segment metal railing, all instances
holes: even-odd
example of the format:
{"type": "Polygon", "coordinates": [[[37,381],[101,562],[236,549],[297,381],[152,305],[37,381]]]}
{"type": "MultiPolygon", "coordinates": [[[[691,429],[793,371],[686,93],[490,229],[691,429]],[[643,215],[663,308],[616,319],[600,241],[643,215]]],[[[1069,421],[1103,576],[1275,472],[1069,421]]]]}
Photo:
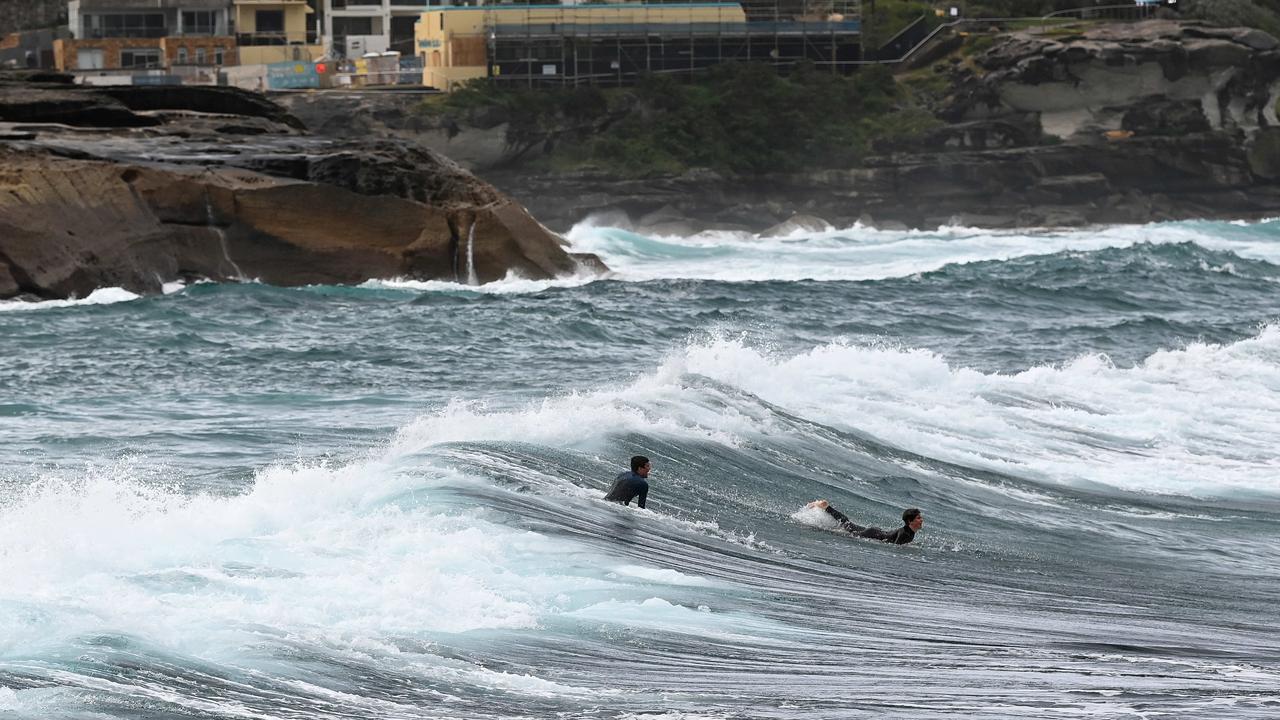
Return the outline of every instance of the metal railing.
{"type": "Polygon", "coordinates": [[[314,30],[304,32],[268,32],[240,33],[236,35],[236,43],[241,46],[277,46],[299,44],[313,45],[319,44],[318,35],[314,30]]]}
{"type": "Polygon", "coordinates": [[[85,29],[82,34],[84,39],[156,39],[170,36],[169,30],[163,26],[156,28],[95,28],[85,29]]]}
{"type": "Polygon", "coordinates": [[[1041,17],[1042,26],[1052,19],[1066,19],[1072,17],[1080,19],[1135,20],[1152,18],[1162,6],[1160,3],[1132,3],[1098,6],[1086,6],[1053,12],[1041,17]]]}
{"type": "Polygon", "coordinates": [[[220,36],[216,27],[204,26],[197,26],[180,29],[164,27],[140,28],[91,28],[83,30],[82,39],[156,39],[168,37],[215,37],[220,36]]]}
{"type": "Polygon", "coordinates": [[[922,15],[902,29],[882,45],[874,51],[875,59],[891,54],[897,56],[921,43],[924,39],[930,36],[928,28],[929,16],[922,15]]]}
{"type": "Polygon", "coordinates": [[[969,24],[979,24],[988,25],[1013,22],[1040,22],[1041,29],[1055,21],[1068,21],[1072,19],[1130,21],[1145,19],[1155,16],[1161,5],[1140,5],[1131,3],[1122,5],[1088,6],[1057,11],[1040,17],[996,17],[960,18],[940,25],[901,56],[897,58],[853,61],[856,64],[897,64],[906,62],[942,32],[969,24]]]}
{"type": "Polygon", "coordinates": [[[489,29],[497,36],[540,36],[569,37],[576,36],[613,37],[621,35],[636,36],[740,35],[767,34],[804,34],[859,33],[862,25],[857,21],[832,22],[826,21],[763,21],[759,22],[651,23],[519,23],[491,25],[489,29]]]}

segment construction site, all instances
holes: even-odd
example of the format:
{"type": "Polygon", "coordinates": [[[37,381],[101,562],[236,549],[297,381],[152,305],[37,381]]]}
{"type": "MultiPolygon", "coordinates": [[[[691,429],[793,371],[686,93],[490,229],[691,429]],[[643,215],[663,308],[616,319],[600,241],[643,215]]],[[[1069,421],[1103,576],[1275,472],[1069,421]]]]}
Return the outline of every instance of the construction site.
{"type": "Polygon", "coordinates": [[[469,80],[485,77],[501,82],[531,85],[620,85],[635,82],[640,76],[659,74],[691,75],[725,62],[767,62],[783,69],[804,61],[833,72],[849,72],[861,59],[862,49],[857,0],[747,0],[741,3],[608,3],[581,5],[485,5],[470,7],[446,7],[424,12],[417,26],[417,51],[424,64],[424,84],[447,91],[469,80]]]}

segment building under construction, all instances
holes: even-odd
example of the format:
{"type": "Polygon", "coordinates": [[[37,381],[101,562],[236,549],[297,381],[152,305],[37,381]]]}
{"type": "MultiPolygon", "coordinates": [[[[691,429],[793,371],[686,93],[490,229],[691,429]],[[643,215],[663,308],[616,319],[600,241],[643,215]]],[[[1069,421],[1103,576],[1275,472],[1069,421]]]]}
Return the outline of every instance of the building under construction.
{"type": "Polygon", "coordinates": [[[481,77],[529,85],[628,84],[649,73],[690,75],[724,62],[767,62],[784,69],[804,60],[837,73],[849,71],[861,57],[861,35],[856,0],[747,0],[741,3],[648,3],[628,2],[576,5],[491,5],[444,7],[423,13],[417,25],[417,50],[424,64],[424,84],[447,91],[466,81],[481,77]]]}

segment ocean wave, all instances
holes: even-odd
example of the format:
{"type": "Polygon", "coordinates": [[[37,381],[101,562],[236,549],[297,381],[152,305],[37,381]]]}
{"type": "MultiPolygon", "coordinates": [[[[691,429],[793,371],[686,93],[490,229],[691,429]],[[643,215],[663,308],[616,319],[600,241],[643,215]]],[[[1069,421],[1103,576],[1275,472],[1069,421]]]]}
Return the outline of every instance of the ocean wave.
{"type": "Polygon", "coordinates": [[[0,407],[7,443],[0,479],[0,715],[8,717],[231,717],[396,718],[841,716],[904,707],[930,712],[1075,717],[1117,709],[1193,716],[1210,699],[1262,717],[1273,677],[1276,544],[1280,328],[1275,322],[1273,227],[1190,223],[1049,233],[837,231],[769,240],[737,235],[607,240],[619,270],[606,282],[372,283],[359,287],[200,284],[175,297],[109,309],[3,315],[14,352],[0,364],[14,401],[0,407]],[[829,516],[801,509],[823,496],[860,524],[896,527],[904,507],[921,507],[926,525],[914,542],[901,548],[830,532],[829,516]],[[603,501],[608,485],[636,452],[655,461],[646,509],[603,501]],[[869,275],[867,282],[738,282],[734,278],[869,275]],[[1199,664],[1143,664],[1174,649],[1199,664]],[[1045,704],[1042,688],[1065,682],[1066,700],[1045,704]]]}
{"type": "Polygon", "coordinates": [[[631,231],[582,223],[567,233],[574,251],[597,253],[623,280],[692,279],[740,282],[820,280],[825,281],[879,280],[909,277],[953,266],[1070,252],[1089,252],[1130,247],[1141,243],[1154,245],[1194,243],[1208,249],[1280,265],[1280,247],[1275,228],[1271,224],[1192,223],[1185,222],[1068,230],[988,230],[947,226],[931,231],[887,231],[856,226],[824,232],[775,238],[730,231],[711,231],[687,237],[669,236],[650,237],[631,231]]]}
{"type": "Polygon", "coordinates": [[[133,301],[139,299],[139,295],[118,287],[97,289],[84,298],[80,299],[29,301],[18,300],[0,301],[0,312],[29,311],[35,311],[73,307],[104,305],[133,301]]]}
{"type": "Polygon", "coordinates": [[[906,348],[835,343],[790,357],[775,357],[731,339],[694,346],[669,361],[663,373],[693,372],[735,386],[808,419],[868,434],[891,445],[928,457],[1044,482],[1082,488],[1107,487],[1136,492],[1212,497],[1280,494],[1274,471],[1280,462],[1272,440],[1280,428],[1269,419],[1280,416],[1280,326],[1265,326],[1256,337],[1226,345],[1193,343],[1182,349],[1155,352],[1137,367],[1118,368],[1102,355],[1086,355],[1062,366],[1038,367],[1012,375],[988,374],[950,366],[936,353],[906,348]]]}
{"type": "MultiPolygon", "coordinates": [[[[1113,577],[1088,576],[1091,587],[1034,617],[1009,612],[1008,603],[1043,603],[1058,582],[1082,583],[1080,557],[1053,558],[1053,538],[1085,534],[1121,554],[1170,552],[1137,532],[1201,542],[1217,537],[1220,522],[1166,512],[1131,513],[1110,491],[1214,497],[1270,493],[1275,454],[1268,444],[1280,382],[1280,328],[1268,327],[1243,342],[1159,351],[1134,368],[1119,368],[1098,355],[1006,376],[952,367],[934,353],[891,345],[826,344],[795,354],[727,338],[690,342],[635,380],[510,408],[458,401],[426,412],[379,445],[324,462],[270,464],[238,495],[187,494],[125,463],[51,472],[0,505],[0,680],[17,667],[26,681],[92,696],[99,707],[159,692],[166,707],[212,713],[245,706],[266,717],[316,702],[318,717],[385,713],[409,717],[443,694],[470,716],[497,717],[540,701],[555,709],[633,698],[615,680],[651,670],[697,689],[727,677],[752,678],[830,665],[806,682],[826,682],[887,645],[932,663],[947,662],[956,643],[975,649],[1001,638],[1048,638],[1030,654],[1052,672],[1069,652],[1050,643],[1105,632],[1081,629],[1081,608],[1105,607],[1109,633],[1120,605],[1088,596],[1113,577]],[[797,510],[816,495],[842,498],[841,507],[862,522],[890,522],[905,504],[919,504],[929,520],[919,541],[902,549],[831,534],[825,516],[797,510]],[[633,449],[658,459],[650,509],[623,508],[601,500],[603,486],[633,449]],[[1214,439],[1242,431],[1253,448],[1215,446],[1214,439]],[[234,689],[214,698],[206,688],[216,681],[234,689]],[[970,569],[994,556],[999,571],[970,569]],[[1193,482],[1198,471],[1212,472],[1212,483],[1193,482]]],[[[0,694],[0,707],[27,713],[34,693],[25,686],[12,696],[0,694]]],[[[1273,556],[1246,546],[1250,577],[1273,556]]],[[[1172,671],[1212,677],[1220,663],[1172,671]]],[[[1092,662],[1110,668],[1129,660],[1098,654],[1092,662]]],[[[1225,552],[1211,557],[1216,569],[1241,560],[1225,552]]],[[[1002,668],[1010,659],[998,652],[981,661],[1002,668]]],[[[880,685],[840,690],[862,696],[880,685]]],[[[1244,646],[1255,633],[1229,640],[1244,646]]]]}
{"type": "Polygon", "coordinates": [[[514,295],[533,294],[556,288],[575,288],[598,281],[602,278],[594,273],[584,273],[547,280],[533,280],[510,274],[501,280],[475,285],[457,282],[440,280],[430,280],[390,279],[365,281],[360,287],[374,289],[387,289],[419,293],[445,293],[463,295],[514,295]]]}

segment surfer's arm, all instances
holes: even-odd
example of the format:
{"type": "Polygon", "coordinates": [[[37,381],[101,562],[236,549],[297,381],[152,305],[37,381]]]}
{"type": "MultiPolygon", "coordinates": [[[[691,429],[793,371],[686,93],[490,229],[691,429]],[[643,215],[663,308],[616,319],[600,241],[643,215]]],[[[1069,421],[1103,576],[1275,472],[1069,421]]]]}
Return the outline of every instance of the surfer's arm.
{"type": "Polygon", "coordinates": [[[848,532],[855,533],[861,532],[866,529],[851,522],[848,517],[831,506],[828,505],[823,508],[826,513],[835,519],[840,523],[842,529],[848,532]]]}

